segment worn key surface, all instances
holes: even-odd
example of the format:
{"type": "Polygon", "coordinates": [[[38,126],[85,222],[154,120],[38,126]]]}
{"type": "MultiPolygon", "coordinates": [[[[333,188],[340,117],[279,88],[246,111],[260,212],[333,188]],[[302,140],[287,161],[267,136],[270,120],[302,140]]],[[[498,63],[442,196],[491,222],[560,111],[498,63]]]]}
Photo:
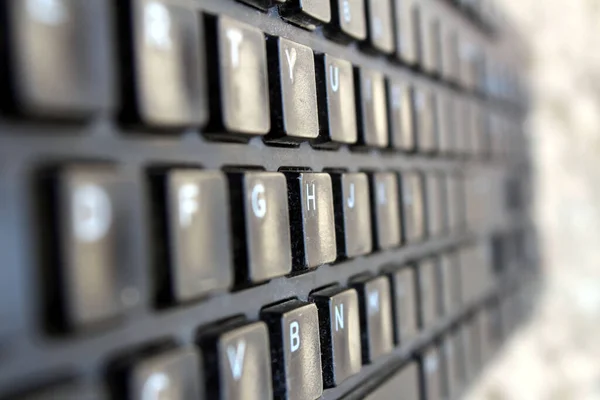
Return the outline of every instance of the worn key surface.
{"type": "Polygon", "coordinates": [[[416,283],[414,268],[410,265],[401,268],[400,270],[390,272],[390,276],[392,287],[393,306],[395,325],[395,336],[396,342],[402,346],[409,344],[417,335],[419,330],[418,325],[418,318],[416,283]]]}
{"type": "Polygon", "coordinates": [[[336,232],[338,255],[344,258],[358,256],[371,252],[372,248],[371,216],[368,178],[366,174],[362,173],[331,173],[333,188],[335,209],[336,232]]]}
{"type": "Polygon", "coordinates": [[[332,8],[332,22],[328,28],[328,32],[337,38],[345,41],[354,40],[364,40],[367,36],[367,29],[365,3],[363,0],[334,0],[331,2],[332,8]]]}
{"type": "Polygon", "coordinates": [[[409,363],[411,364],[406,365],[383,383],[366,397],[365,400],[389,400],[393,399],[402,400],[421,400],[419,385],[419,372],[418,365],[414,362],[409,363]]]}
{"type": "Polygon", "coordinates": [[[118,9],[120,16],[121,34],[129,39],[122,43],[121,54],[124,73],[128,78],[123,80],[124,112],[123,117],[131,122],[138,122],[160,128],[168,128],[204,125],[208,119],[208,82],[206,82],[206,56],[203,35],[203,20],[189,7],[156,0],[130,0],[119,2],[118,9]]]}
{"type": "Polygon", "coordinates": [[[110,29],[111,23],[108,0],[26,0],[9,0],[0,5],[0,15],[5,7],[9,42],[6,54],[10,67],[10,73],[5,83],[10,89],[7,107],[23,114],[56,119],[66,119],[87,117],[96,112],[114,107],[114,79],[110,29]]]}
{"type": "Polygon", "coordinates": [[[357,105],[359,120],[359,143],[364,146],[371,147],[383,148],[387,147],[389,142],[388,119],[386,104],[386,99],[385,80],[383,74],[376,71],[364,68],[355,68],[355,86],[357,89],[357,105]]]}
{"type": "Polygon", "coordinates": [[[395,173],[379,172],[370,175],[370,189],[373,221],[374,223],[374,236],[378,249],[386,249],[397,246],[401,243],[402,236],[400,227],[401,219],[399,208],[398,178],[395,173]]]}
{"type": "Polygon", "coordinates": [[[269,328],[274,369],[273,374],[274,397],[278,399],[293,400],[314,400],[320,397],[323,391],[323,381],[321,367],[321,354],[318,311],[315,304],[303,302],[299,300],[291,300],[263,309],[260,317],[268,324],[269,328]]]}
{"type": "Polygon", "coordinates": [[[323,289],[311,294],[310,298],[318,307],[321,336],[321,342],[323,373],[324,384],[328,387],[335,387],[349,377],[359,372],[361,368],[361,353],[360,326],[358,296],[356,290],[335,286],[323,289]]]}
{"type": "Polygon", "coordinates": [[[376,50],[383,53],[392,53],[394,49],[393,17],[391,0],[366,0],[368,36],[369,45],[373,47],[376,50]]]}
{"type": "Polygon", "coordinates": [[[313,51],[309,47],[281,38],[269,38],[269,52],[275,63],[271,62],[270,83],[272,90],[271,101],[273,122],[272,131],[267,139],[282,143],[294,143],[305,140],[312,140],[317,138],[319,134],[319,123],[317,111],[317,97],[315,65],[313,51]]]}
{"type": "Polygon", "coordinates": [[[166,265],[158,265],[167,280],[157,276],[157,283],[163,290],[167,289],[170,300],[185,301],[199,297],[211,292],[229,288],[233,283],[233,255],[229,216],[227,179],[224,174],[218,171],[206,171],[190,169],[177,169],[156,174],[157,191],[156,196],[161,206],[159,211],[164,219],[158,239],[167,243],[167,260],[161,260],[161,264],[166,261],[166,265]]]}
{"type": "Polygon", "coordinates": [[[273,172],[239,172],[233,171],[228,174],[231,197],[231,210],[234,223],[234,234],[236,243],[235,252],[235,262],[238,267],[236,281],[241,284],[263,281],[292,272],[292,260],[286,180],[284,174],[273,172]]]}
{"type": "Polygon", "coordinates": [[[411,152],[415,150],[415,135],[413,111],[413,91],[408,81],[399,80],[398,78],[388,78],[388,106],[389,112],[390,138],[391,146],[396,149],[411,152]]]}

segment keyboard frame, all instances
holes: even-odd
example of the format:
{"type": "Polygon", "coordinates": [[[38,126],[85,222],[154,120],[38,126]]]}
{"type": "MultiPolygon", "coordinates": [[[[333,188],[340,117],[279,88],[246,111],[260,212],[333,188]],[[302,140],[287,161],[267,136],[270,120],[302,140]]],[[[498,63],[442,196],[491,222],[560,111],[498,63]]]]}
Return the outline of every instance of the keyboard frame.
{"type": "MultiPolygon", "coordinates": [[[[211,170],[219,170],[229,166],[261,167],[268,171],[276,171],[283,167],[307,167],[319,172],[325,169],[345,169],[349,171],[455,171],[461,173],[498,173],[526,178],[529,168],[526,152],[507,157],[490,159],[407,154],[394,150],[358,150],[343,146],[338,150],[316,150],[306,142],[297,147],[281,147],[265,144],[261,138],[253,138],[247,143],[226,143],[206,140],[195,128],[183,132],[159,133],[143,127],[122,128],[112,109],[83,124],[53,123],[0,116],[0,225],[7,228],[0,230],[0,298],[12,321],[7,340],[0,340],[0,397],[17,391],[72,378],[96,382],[104,380],[110,362],[140,347],[168,340],[193,346],[198,329],[229,317],[243,315],[251,321],[259,319],[260,308],[295,296],[305,301],[311,291],[333,283],[346,284],[349,278],[365,272],[379,273],[389,265],[400,266],[489,236],[493,233],[532,229],[528,210],[498,216],[493,223],[478,231],[465,231],[355,258],[292,277],[280,277],[265,284],[238,291],[219,293],[202,300],[163,309],[152,307],[152,226],[148,216],[152,208],[149,183],[149,169],[158,166],[195,166],[211,170]],[[99,330],[75,335],[51,336],[44,331],[41,315],[40,266],[43,262],[37,254],[41,236],[51,231],[39,227],[40,220],[37,214],[35,178],[45,166],[89,161],[110,163],[128,184],[127,201],[132,204],[126,236],[131,240],[126,258],[140,287],[140,303],[119,322],[99,330]]],[[[382,55],[366,52],[356,43],[343,45],[325,37],[321,28],[311,33],[279,18],[274,7],[267,14],[232,0],[207,1],[171,0],[172,3],[192,5],[202,12],[225,15],[259,28],[266,34],[283,37],[308,46],[316,53],[325,53],[350,61],[353,65],[368,67],[383,72],[386,77],[395,77],[424,86],[434,86],[452,94],[475,96],[484,104],[521,120],[525,110],[424,74],[382,55]]],[[[361,372],[334,388],[324,390],[322,399],[359,398],[412,357],[421,349],[488,302],[497,301],[523,283],[518,266],[494,288],[449,317],[444,318],[410,344],[395,348],[393,352],[362,368],[361,372]]],[[[475,25],[453,5],[444,1],[430,2],[482,43],[491,43],[492,38],[475,25]]],[[[499,54],[505,54],[504,44],[494,44],[499,54]]]]}

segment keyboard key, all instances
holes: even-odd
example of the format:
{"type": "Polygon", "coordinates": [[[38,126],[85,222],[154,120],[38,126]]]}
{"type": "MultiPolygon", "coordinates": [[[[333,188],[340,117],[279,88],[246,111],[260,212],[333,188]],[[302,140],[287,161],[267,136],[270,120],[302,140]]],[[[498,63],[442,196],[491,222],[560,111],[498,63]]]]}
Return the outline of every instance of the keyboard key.
{"type": "Polygon", "coordinates": [[[379,249],[386,249],[398,246],[402,240],[400,227],[401,219],[399,209],[399,203],[398,182],[397,177],[394,173],[381,172],[370,175],[370,185],[371,201],[373,212],[373,216],[375,240],[379,249]]]}
{"type": "Polygon", "coordinates": [[[292,268],[291,262],[292,258],[290,234],[289,228],[290,224],[287,202],[287,187],[285,177],[281,172],[232,172],[228,174],[231,196],[231,209],[236,229],[234,229],[236,247],[235,256],[235,264],[241,267],[238,271],[236,282],[240,284],[252,282],[261,282],[290,273],[292,268]]]}
{"type": "Polygon", "coordinates": [[[338,287],[330,287],[311,294],[311,300],[315,302],[318,308],[321,337],[322,360],[323,370],[323,379],[326,387],[335,387],[349,377],[359,372],[361,368],[361,353],[359,309],[357,292],[353,289],[346,289],[338,287]]]}
{"type": "Polygon", "coordinates": [[[288,184],[289,196],[290,218],[294,253],[293,269],[300,270],[311,269],[323,264],[329,263],[336,260],[336,240],[333,201],[332,183],[329,174],[323,173],[290,172],[286,174],[288,184]]]}
{"type": "Polygon", "coordinates": [[[205,398],[200,385],[202,374],[199,354],[195,349],[181,349],[173,350],[144,359],[138,364],[134,365],[129,372],[127,388],[127,397],[134,399],[150,399],[165,398],[177,400],[205,398]]]}
{"type": "Polygon", "coordinates": [[[357,93],[359,113],[359,143],[363,146],[384,148],[388,146],[389,138],[386,102],[385,80],[382,74],[378,72],[364,68],[355,68],[355,74],[357,93]]]}
{"type": "MultiPolygon", "coordinates": [[[[209,77],[211,84],[211,117],[214,121],[211,134],[220,135],[222,129],[237,135],[238,139],[243,137],[247,138],[252,135],[265,135],[270,129],[269,87],[268,83],[266,47],[264,34],[258,29],[223,16],[219,17],[208,16],[207,20],[208,30],[208,59],[210,60],[209,77]]],[[[233,134],[224,137],[232,140],[236,138],[233,134]]]]}
{"type": "Polygon", "coordinates": [[[401,174],[402,180],[402,188],[404,231],[405,238],[407,242],[412,243],[422,240],[425,232],[425,221],[423,191],[423,182],[422,175],[417,172],[405,172],[401,174]]]}
{"type": "Polygon", "coordinates": [[[11,41],[7,50],[7,55],[11,73],[5,83],[9,89],[10,103],[8,107],[20,113],[42,117],[64,119],[88,117],[93,113],[111,108],[114,103],[113,94],[112,52],[109,45],[110,33],[109,2],[102,0],[56,0],[52,1],[38,0],[9,0],[0,5],[0,10],[6,6],[8,37],[11,41]]]}
{"type": "Polygon", "coordinates": [[[447,398],[452,399],[458,398],[461,386],[460,379],[461,379],[458,367],[458,356],[454,341],[453,335],[449,335],[444,338],[440,348],[440,354],[443,359],[444,372],[445,380],[444,391],[447,395],[447,398]]]}
{"type": "Polygon", "coordinates": [[[404,367],[366,397],[365,400],[388,400],[392,399],[413,400],[420,400],[421,398],[419,387],[419,372],[417,364],[413,362],[404,367]]]}
{"type": "Polygon", "coordinates": [[[441,72],[442,68],[441,61],[441,32],[440,23],[436,16],[431,12],[433,11],[422,6],[420,16],[420,34],[422,50],[421,51],[421,65],[425,71],[434,74],[441,72]]]}
{"type": "Polygon", "coordinates": [[[269,140],[285,143],[292,143],[304,140],[316,139],[319,133],[319,124],[317,112],[317,99],[314,57],[313,52],[309,47],[292,42],[282,38],[270,38],[269,43],[269,50],[272,57],[277,63],[276,68],[271,69],[271,101],[274,120],[273,133],[269,136],[269,140]]]}
{"type": "Polygon", "coordinates": [[[201,39],[202,20],[191,8],[172,4],[163,0],[131,0],[118,3],[122,16],[122,35],[131,36],[128,44],[123,45],[121,54],[125,59],[122,63],[131,69],[123,72],[130,79],[123,79],[124,118],[130,120],[162,128],[204,125],[208,119],[208,100],[204,43],[201,39]]]}
{"type": "Polygon", "coordinates": [[[441,291],[442,299],[442,308],[444,315],[449,315],[459,310],[461,303],[460,278],[460,270],[456,253],[448,253],[440,256],[440,280],[443,286],[441,291]]]}
{"type": "Polygon", "coordinates": [[[458,83],[459,75],[459,67],[460,63],[459,58],[459,42],[455,27],[447,26],[451,23],[446,20],[446,27],[442,26],[442,50],[441,48],[442,55],[443,75],[447,81],[448,80],[454,83],[458,83]]]}
{"type": "Polygon", "coordinates": [[[443,378],[441,368],[441,362],[438,349],[435,347],[431,347],[423,353],[422,363],[422,367],[424,382],[424,387],[427,400],[442,400],[444,398],[442,391],[443,378]]]}
{"type": "Polygon", "coordinates": [[[439,90],[436,93],[437,98],[435,110],[437,123],[438,137],[438,150],[441,154],[448,155],[454,152],[455,142],[455,133],[454,126],[456,117],[454,113],[455,108],[453,96],[439,90]]]}
{"type": "Polygon", "coordinates": [[[395,0],[396,43],[396,56],[403,62],[411,65],[416,63],[418,58],[418,28],[417,24],[418,10],[415,0],[395,0]]]}
{"type": "Polygon", "coordinates": [[[355,95],[352,66],[349,62],[326,55],[320,55],[316,57],[318,93],[320,124],[320,136],[315,142],[316,146],[334,148],[342,144],[353,144],[357,142],[357,121],[355,103],[355,95]]]}
{"type": "Polygon", "coordinates": [[[361,277],[354,280],[351,283],[358,293],[360,308],[360,317],[362,336],[362,359],[364,364],[372,363],[381,356],[387,354],[393,350],[394,344],[394,340],[390,285],[388,280],[385,276],[373,278],[367,277],[361,277]]]}
{"type": "Polygon", "coordinates": [[[419,297],[420,301],[420,326],[424,329],[429,328],[437,322],[438,310],[438,303],[437,294],[438,292],[436,274],[436,259],[430,258],[420,262],[418,266],[419,297]]]}
{"type": "Polygon", "coordinates": [[[415,90],[415,124],[418,147],[421,152],[433,152],[437,147],[435,112],[435,99],[432,92],[429,89],[419,88],[415,90]]]}
{"type": "Polygon", "coordinates": [[[367,0],[366,3],[369,45],[375,49],[383,53],[392,53],[394,50],[394,38],[391,0],[367,0]]]}
{"type": "Polygon", "coordinates": [[[408,83],[404,83],[391,77],[388,81],[388,96],[389,102],[388,107],[390,116],[391,146],[397,149],[409,152],[414,151],[415,147],[415,141],[413,121],[413,95],[412,90],[408,83]]]}
{"type": "Polygon", "coordinates": [[[364,40],[367,36],[367,29],[365,5],[364,0],[332,0],[331,4],[332,8],[332,22],[327,32],[332,34],[338,38],[348,40],[354,39],[357,40],[364,40]]]}
{"type": "Polygon", "coordinates": [[[273,384],[275,392],[275,398],[290,400],[314,400],[320,397],[323,391],[323,383],[321,365],[321,351],[319,335],[319,322],[316,304],[308,303],[297,300],[290,300],[283,303],[263,309],[260,316],[268,323],[271,341],[274,350],[272,363],[275,369],[273,373],[273,384]]]}
{"type": "Polygon", "coordinates": [[[63,168],[57,171],[55,187],[50,180],[44,182],[44,194],[53,189],[56,203],[52,216],[56,231],[60,233],[56,249],[59,253],[58,271],[54,272],[50,284],[49,313],[55,313],[57,307],[61,312],[61,321],[64,328],[77,329],[93,323],[112,318],[120,314],[128,304],[127,298],[137,294],[137,290],[129,284],[129,269],[123,266],[119,255],[123,252],[123,246],[119,241],[119,229],[122,223],[123,213],[120,195],[125,188],[113,169],[108,166],[74,166],[63,168]],[[55,304],[60,298],[61,304],[55,304]]]}
{"type": "Polygon", "coordinates": [[[164,220],[162,224],[163,228],[161,243],[166,243],[166,260],[160,261],[161,273],[156,282],[161,284],[169,299],[182,302],[197,298],[213,291],[228,289],[233,282],[233,269],[228,200],[227,180],[220,171],[202,171],[190,169],[176,169],[158,175],[158,190],[157,196],[161,205],[160,214],[164,220]]]}
{"type": "Polygon", "coordinates": [[[285,3],[286,0],[237,0],[239,1],[253,6],[262,10],[266,10],[271,7],[275,5],[285,3]]]}
{"type": "Polygon", "coordinates": [[[335,208],[336,224],[335,222],[338,254],[343,258],[349,258],[370,253],[372,249],[371,212],[368,177],[363,173],[330,173],[332,179],[335,208]]]}
{"type": "Polygon", "coordinates": [[[445,189],[445,181],[442,174],[431,172],[425,175],[425,186],[426,196],[425,194],[427,213],[427,232],[430,237],[436,237],[444,233],[446,228],[446,216],[445,212],[446,208],[445,189]]]}
{"type": "Polygon", "coordinates": [[[280,15],[294,23],[309,29],[314,29],[318,25],[325,23],[329,23],[331,20],[331,9],[329,1],[315,0],[288,0],[279,6],[280,15]]]}
{"type": "Polygon", "coordinates": [[[465,203],[465,190],[462,176],[455,174],[450,174],[446,176],[447,205],[448,219],[448,227],[451,232],[455,232],[459,231],[464,227],[465,221],[465,211],[464,207],[465,203]]]}
{"type": "Polygon", "coordinates": [[[396,343],[403,346],[411,342],[418,335],[417,302],[415,286],[416,282],[414,271],[412,267],[405,267],[398,271],[395,271],[390,274],[392,285],[393,305],[395,325],[395,335],[396,343]]]}
{"type": "Polygon", "coordinates": [[[201,332],[201,343],[205,360],[207,389],[207,399],[225,399],[236,400],[246,399],[249,397],[259,399],[271,399],[273,395],[272,386],[271,363],[269,337],[267,325],[263,322],[246,323],[235,320],[228,324],[221,324],[205,332],[201,332]]]}

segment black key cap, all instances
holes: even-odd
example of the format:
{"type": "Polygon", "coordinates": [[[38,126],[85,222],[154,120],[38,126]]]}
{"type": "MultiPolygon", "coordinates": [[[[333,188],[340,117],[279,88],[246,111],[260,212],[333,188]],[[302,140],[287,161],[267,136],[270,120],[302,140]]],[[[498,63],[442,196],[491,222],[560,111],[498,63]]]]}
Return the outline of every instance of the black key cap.
{"type": "Polygon", "coordinates": [[[369,253],[372,249],[371,212],[368,177],[363,173],[332,173],[331,176],[333,184],[334,201],[335,205],[336,232],[338,255],[344,258],[353,257],[369,253]]]}
{"type": "Polygon", "coordinates": [[[419,372],[417,364],[413,362],[404,367],[366,397],[365,400],[388,400],[392,399],[413,400],[420,400],[421,398],[419,386],[419,372]]]}
{"type": "Polygon", "coordinates": [[[43,183],[48,186],[42,188],[44,194],[54,190],[55,209],[50,211],[59,236],[53,250],[58,252],[59,263],[55,267],[60,270],[53,272],[49,282],[51,286],[47,303],[49,313],[55,313],[60,309],[63,328],[79,328],[97,321],[115,317],[126,307],[137,301],[139,294],[136,288],[130,285],[130,271],[122,263],[121,255],[124,249],[119,240],[124,215],[120,195],[125,188],[112,168],[105,166],[84,166],[80,167],[66,167],[57,172],[55,187],[50,180],[43,183]]]}
{"type": "Polygon", "coordinates": [[[355,95],[352,66],[349,62],[326,55],[318,55],[316,59],[317,84],[320,122],[320,134],[315,144],[322,147],[336,147],[342,144],[354,144],[357,140],[357,121],[355,103],[355,95]]]}
{"type": "Polygon", "coordinates": [[[415,90],[415,101],[414,105],[415,115],[415,124],[416,134],[419,151],[428,153],[434,151],[437,145],[436,128],[435,98],[431,90],[423,88],[419,88],[415,90]]]}
{"type": "Polygon", "coordinates": [[[442,234],[446,228],[446,216],[445,181],[442,174],[431,172],[425,175],[425,183],[427,218],[427,232],[430,237],[436,237],[442,234]]]}
{"type": "Polygon", "coordinates": [[[420,303],[420,326],[424,329],[431,327],[437,320],[438,313],[437,292],[438,292],[437,287],[436,259],[430,258],[420,262],[418,268],[419,295],[420,303]]]}
{"type": "Polygon", "coordinates": [[[99,110],[106,110],[114,104],[113,93],[112,53],[109,45],[110,35],[109,29],[111,25],[109,15],[108,2],[104,0],[55,0],[51,1],[37,0],[10,0],[5,2],[0,8],[8,7],[7,14],[8,36],[11,40],[7,52],[10,74],[5,83],[9,89],[10,101],[8,107],[13,108],[18,112],[42,117],[57,118],[76,118],[85,117],[99,110]]]}
{"type": "Polygon", "coordinates": [[[320,324],[323,373],[323,379],[326,387],[335,387],[349,377],[359,372],[361,368],[361,353],[359,309],[357,292],[353,289],[346,289],[338,287],[330,287],[311,294],[311,299],[317,304],[320,324]]]}
{"type": "Polygon", "coordinates": [[[309,47],[292,42],[282,38],[270,38],[269,50],[273,60],[276,60],[276,68],[271,69],[271,97],[273,124],[274,131],[269,136],[269,140],[285,143],[292,143],[304,140],[316,139],[319,133],[319,124],[317,112],[317,98],[314,57],[312,51],[309,47]]]}
{"type": "Polygon", "coordinates": [[[364,0],[334,0],[331,2],[332,10],[332,22],[328,31],[330,33],[341,39],[349,40],[353,39],[360,40],[366,39],[367,35],[367,29],[365,5],[364,0]]]}
{"type": "Polygon", "coordinates": [[[201,342],[205,361],[207,389],[207,399],[271,399],[273,395],[272,387],[271,364],[269,337],[267,325],[263,322],[245,323],[238,321],[224,325],[221,324],[205,332],[201,332],[201,342]]]}
{"type": "Polygon", "coordinates": [[[381,172],[370,175],[370,187],[372,210],[373,208],[374,236],[378,249],[386,249],[400,245],[401,239],[400,218],[398,184],[397,176],[394,173],[381,172]]]}
{"type": "Polygon", "coordinates": [[[106,399],[106,394],[99,388],[92,385],[80,383],[63,383],[37,391],[33,393],[18,397],[19,400],[101,400],[106,399]]]}
{"type": "Polygon", "coordinates": [[[253,6],[258,8],[262,10],[267,10],[268,8],[273,6],[279,4],[285,3],[286,0],[237,0],[239,1],[253,6]]]}
{"type": "Polygon", "coordinates": [[[382,74],[376,71],[364,68],[355,68],[355,85],[358,90],[357,95],[357,105],[359,120],[359,143],[363,146],[384,148],[388,146],[389,138],[386,102],[385,80],[382,74]]]}
{"type": "Polygon", "coordinates": [[[158,399],[166,398],[175,400],[198,399],[204,399],[205,397],[200,385],[202,381],[202,373],[199,354],[195,349],[182,349],[173,350],[147,358],[132,367],[128,373],[127,397],[134,399],[158,399]]]}
{"type": "Polygon", "coordinates": [[[392,351],[394,346],[394,339],[392,313],[390,282],[385,276],[373,278],[367,277],[360,277],[351,282],[352,286],[357,290],[359,296],[362,345],[362,355],[363,363],[366,364],[373,362],[379,357],[392,351]]]}
{"type": "Polygon", "coordinates": [[[458,310],[461,304],[460,279],[460,272],[457,257],[455,253],[448,253],[440,256],[440,281],[442,285],[441,292],[442,296],[442,308],[444,315],[449,315],[458,310]]]}
{"type": "Polygon", "coordinates": [[[290,400],[315,400],[321,396],[323,389],[323,384],[321,366],[321,350],[320,345],[318,312],[315,304],[307,303],[297,300],[290,300],[283,303],[264,309],[261,313],[262,318],[268,323],[271,341],[273,362],[275,369],[273,373],[274,398],[290,400]]]}
{"type": "Polygon", "coordinates": [[[409,266],[401,269],[390,274],[392,285],[393,305],[395,325],[395,334],[396,342],[402,346],[408,344],[418,335],[417,300],[415,287],[416,283],[415,274],[413,268],[409,266]]]}
{"type": "Polygon", "coordinates": [[[457,174],[449,174],[446,178],[446,193],[447,199],[448,227],[451,233],[459,231],[464,227],[465,219],[465,194],[462,176],[457,174]]]}
{"type": "Polygon", "coordinates": [[[366,0],[368,34],[369,44],[375,49],[383,53],[392,53],[394,49],[393,15],[392,10],[391,0],[366,0]]]}
{"type": "Polygon", "coordinates": [[[390,130],[391,132],[391,145],[396,149],[410,152],[415,150],[415,133],[413,123],[413,95],[412,90],[408,83],[404,83],[396,79],[390,78],[388,81],[388,101],[390,130]]]}
{"type": "Polygon", "coordinates": [[[235,264],[241,267],[235,281],[241,284],[249,282],[262,282],[278,276],[288,274],[292,268],[292,259],[290,235],[290,225],[287,201],[287,187],[285,177],[282,173],[268,172],[233,172],[229,175],[231,198],[231,208],[234,222],[236,226],[234,233],[236,237],[235,264]]]}
{"type": "Polygon", "coordinates": [[[414,0],[395,0],[396,43],[396,57],[405,63],[412,65],[416,63],[418,58],[418,49],[417,20],[417,5],[414,0]]]}
{"type": "Polygon", "coordinates": [[[323,173],[286,172],[288,187],[291,229],[294,253],[293,267],[297,270],[311,269],[323,264],[335,261],[336,257],[336,240],[333,201],[332,182],[329,174],[323,173]]]}
{"type": "MultiPolygon", "coordinates": [[[[268,87],[266,44],[264,34],[258,29],[224,16],[218,17],[208,16],[207,20],[208,30],[208,59],[212,60],[209,70],[209,75],[211,91],[211,118],[214,123],[211,129],[211,134],[220,135],[223,129],[234,134],[238,134],[237,138],[247,138],[252,135],[265,135],[270,129],[269,86],[268,87]]],[[[223,138],[234,140],[236,136],[228,135],[223,138]]]]}
{"type": "Polygon", "coordinates": [[[167,244],[162,252],[167,259],[160,259],[158,269],[161,273],[157,280],[162,292],[159,297],[166,296],[168,300],[185,301],[197,298],[210,292],[229,288],[233,282],[233,269],[228,200],[227,180],[220,171],[202,171],[190,169],[179,169],[158,174],[156,198],[161,205],[159,212],[161,217],[161,233],[160,243],[167,244]]]}
{"type": "Polygon", "coordinates": [[[425,230],[424,198],[423,197],[423,182],[421,174],[417,172],[405,172],[401,174],[402,178],[402,188],[404,231],[406,241],[412,243],[417,242],[423,239],[425,230]]]}
{"type": "Polygon", "coordinates": [[[329,1],[315,0],[288,0],[279,7],[280,15],[294,23],[309,29],[314,29],[318,25],[330,22],[331,20],[331,9],[329,1]]]}
{"type": "Polygon", "coordinates": [[[123,64],[131,69],[123,72],[127,79],[123,79],[124,118],[130,120],[162,128],[203,125],[208,120],[208,89],[206,80],[206,62],[204,48],[204,43],[201,39],[202,21],[192,9],[162,0],[131,0],[119,2],[123,35],[131,38],[123,44],[121,54],[125,59],[123,64]]]}
{"type": "Polygon", "coordinates": [[[442,400],[444,397],[442,392],[443,378],[441,372],[441,361],[437,347],[430,347],[423,355],[421,366],[424,380],[424,387],[427,400],[442,400]]]}

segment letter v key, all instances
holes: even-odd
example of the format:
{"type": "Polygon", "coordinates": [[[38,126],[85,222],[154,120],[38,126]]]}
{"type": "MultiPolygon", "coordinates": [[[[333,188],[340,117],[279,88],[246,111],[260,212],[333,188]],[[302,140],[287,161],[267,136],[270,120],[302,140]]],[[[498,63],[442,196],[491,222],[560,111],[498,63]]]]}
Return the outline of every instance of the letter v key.
{"type": "Polygon", "coordinates": [[[236,347],[230,346],[227,347],[227,354],[231,369],[233,377],[236,381],[240,379],[242,375],[245,355],[246,343],[245,339],[237,343],[236,347]]]}

